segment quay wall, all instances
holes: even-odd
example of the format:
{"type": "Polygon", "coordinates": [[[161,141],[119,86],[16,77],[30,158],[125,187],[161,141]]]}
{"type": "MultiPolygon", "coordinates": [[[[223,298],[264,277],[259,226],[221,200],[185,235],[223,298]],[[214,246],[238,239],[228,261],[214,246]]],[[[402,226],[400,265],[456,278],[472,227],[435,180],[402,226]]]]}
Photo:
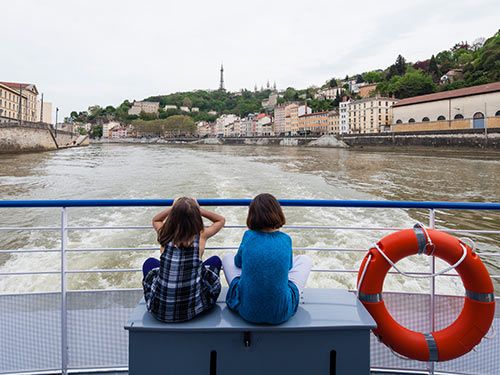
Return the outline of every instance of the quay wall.
{"type": "Polygon", "coordinates": [[[340,136],[304,137],[237,137],[215,138],[195,138],[191,137],[166,139],[160,138],[133,138],[111,139],[92,140],[92,143],[123,143],[150,144],[194,144],[217,145],[240,145],[267,146],[296,147],[300,146],[309,147],[330,147],[339,148],[350,147],[354,148],[371,147],[436,147],[457,148],[500,149],[500,127],[485,129],[467,129],[448,131],[443,130],[412,132],[387,132],[375,134],[352,134],[340,136]]]}
{"type": "Polygon", "coordinates": [[[472,129],[456,130],[452,132],[446,131],[410,132],[394,132],[375,134],[351,135],[345,135],[341,138],[345,143],[351,147],[435,147],[458,148],[500,149],[500,128],[492,128],[490,129],[472,129]]]}
{"type": "Polygon", "coordinates": [[[34,152],[49,151],[61,148],[88,145],[89,143],[88,137],[80,137],[79,134],[63,131],[54,131],[48,124],[25,123],[21,125],[17,123],[2,123],[0,126],[0,153],[11,153],[34,152]]]}

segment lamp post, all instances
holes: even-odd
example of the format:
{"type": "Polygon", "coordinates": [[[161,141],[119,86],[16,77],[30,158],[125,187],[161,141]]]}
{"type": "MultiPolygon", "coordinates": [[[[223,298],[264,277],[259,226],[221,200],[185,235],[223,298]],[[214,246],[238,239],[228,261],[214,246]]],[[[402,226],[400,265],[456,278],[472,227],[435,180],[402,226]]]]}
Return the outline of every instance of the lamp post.
{"type": "Polygon", "coordinates": [[[60,108],[56,107],[56,111],[55,124],[55,137],[57,137],[57,131],[58,115],[59,109],[60,108]]]}

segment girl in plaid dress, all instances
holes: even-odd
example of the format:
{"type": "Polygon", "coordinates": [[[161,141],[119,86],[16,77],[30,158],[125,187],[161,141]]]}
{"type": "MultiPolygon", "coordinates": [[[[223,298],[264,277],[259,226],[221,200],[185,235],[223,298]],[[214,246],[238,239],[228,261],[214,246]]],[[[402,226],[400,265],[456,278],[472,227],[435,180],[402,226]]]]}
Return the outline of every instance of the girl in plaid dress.
{"type": "Polygon", "coordinates": [[[152,258],[147,259],[143,265],[143,289],[148,310],[159,320],[165,322],[180,322],[189,320],[214,306],[221,290],[220,278],[221,260],[216,256],[211,257],[204,262],[201,261],[207,239],[211,237],[221,230],[225,223],[224,217],[215,213],[200,208],[197,202],[191,198],[183,197],[177,199],[172,206],[156,215],[153,219],[153,227],[157,231],[161,254],[160,259],[152,258]],[[209,219],[213,223],[204,229],[202,217],[209,219]]]}

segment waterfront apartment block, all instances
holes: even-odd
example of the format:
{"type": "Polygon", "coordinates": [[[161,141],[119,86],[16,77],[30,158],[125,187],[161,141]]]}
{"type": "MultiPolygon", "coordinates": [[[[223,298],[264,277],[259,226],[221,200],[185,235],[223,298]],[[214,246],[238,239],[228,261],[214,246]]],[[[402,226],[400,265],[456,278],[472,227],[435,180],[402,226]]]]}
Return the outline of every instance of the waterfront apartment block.
{"type": "Polygon", "coordinates": [[[346,100],[339,103],[339,133],[341,134],[345,134],[349,133],[349,118],[348,114],[349,105],[351,101],[350,100],[346,100]]]}
{"type": "Polygon", "coordinates": [[[323,111],[321,112],[316,112],[308,114],[305,114],[299,117],[299,125],[298,134],[308,135],[310,134],[319,135],[323,135],[328,133],[329,123],[329,111],[323,111]]]}
{"type": "Polygon", "coordinates": [[[334,110],[332,111],[328,111],[316,112],[308,114],[303,115],[299,117],[299,129],[298,133],[304,135],[316,135],[318,136],[330,134],[339,134],[339,113],[334,110]]]}
{"type": "Polygon", "coordinates": [[[275,107],[274,112],[274,128],[273,130],[275,135],[281,135],[285,133],[286,115],[285,116],[286,111],[286,109],[285,111],[287,105],[279,105],[275,107]]]}
{"type": "Polygon", "coordinates": [[[0,122],[20,121],[37,122],[37,102],[38,90],[34,84],[7,82],[0,82],[0,122]]]}
{"type": "Polygon", "coordinates": [[[328,112],[328,134],[336,134],[334,135],[340,134],[340,119],[339,112],[334,110],[328,112]]]}
{"type": "Polygon", "coordinates": [[[453,90],[408,98],[399,101],[393,107],[393,117],[391,130],[396,132],[407,131],[423,131],[448,130],[493,127],[500,127],[500,82],[453,90]]]}
{"type": "Polygon", "coordinates": [[[138,101],[134,101],[133,106],[129,109],[128,114],[131,115],[140,115],[141,112],[148,113],[158,113],[160,103],[158,102],[138,101]]]}
{"type": "Polygon", "coordinates": [[[269,116],[263,113],[260,114],[256,116],[256,125],[255,130],[252,136],[270,136],[274,134],[272,128],[272,118],[269,116]]]}
{"type": "Polygon", "coordinates": [[[113,130],[121,128],[121,124],[120,123],[115,121],[111,121],[102,125],[102,137],[105,138],[112,138],[112,134],[113,130]]]}
{"type": "Polygon", "coordinates": [[[285,108],[285,126],[284,133],[287,135],[294,135],[298,134],[299,122],[299,112],[298,114],[299,105],[295,103],[294,103],[287,105],[285,108]]]}
{"type": "Polygon", "coordinates": [[[348,107],[348,111],[349,133],[356,134],[377,133],[390,130],[391,122],[390,108],[398,101],[396,99],[384,97],[375,97],[352,101],[348,107]]]}
{"type": "Polygon", "coordinates": [[[197,123],[197,132],[198,136],[203,137],[215,136],[215,123],[211,123],[206,121],[201,121],[197,123]]]}
{"type": "MultiPolygon", "coordinates": [[[[234,128],[234,124],[232,127],[230,126],[236,122],[239,122],[240,118],[237,116],[233,114],[225,114],[216,119],[216,136],[221,137],[227,136],[231,131],[231,128],[235,129],[234,128]]],[[[238,130],[240,126],[238,124],[238,130]]]]}

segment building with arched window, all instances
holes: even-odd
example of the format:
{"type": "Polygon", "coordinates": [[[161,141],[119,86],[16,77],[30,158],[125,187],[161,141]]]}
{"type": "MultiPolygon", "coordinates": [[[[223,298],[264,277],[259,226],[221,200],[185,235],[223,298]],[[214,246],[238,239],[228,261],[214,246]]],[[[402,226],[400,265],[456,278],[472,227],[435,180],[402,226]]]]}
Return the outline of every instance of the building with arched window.
{"type": "Polygon", "coordinates": [[[392,131],[437,130],[494,127],[500,126],[499,120],[495,118],[495,114],[500,111],[500,82],[493,83],[419,96],[402,99],[392,106],[393,118],[392,131]]]}

